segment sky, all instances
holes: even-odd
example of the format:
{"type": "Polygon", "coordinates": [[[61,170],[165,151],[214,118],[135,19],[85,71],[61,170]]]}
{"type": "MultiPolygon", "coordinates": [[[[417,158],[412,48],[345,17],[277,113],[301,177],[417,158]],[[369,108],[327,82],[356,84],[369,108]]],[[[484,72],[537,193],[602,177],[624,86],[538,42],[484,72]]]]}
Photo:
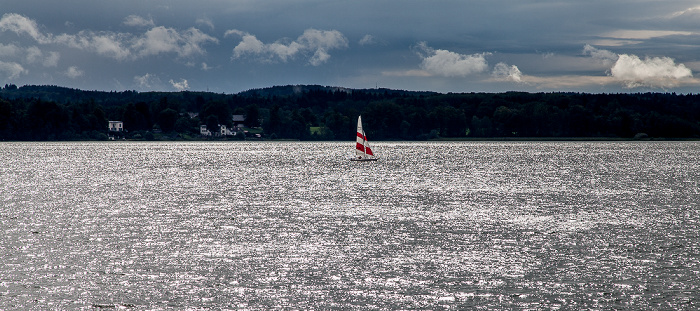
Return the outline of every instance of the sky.
{"type": "Polygon", "coordinates": [[[231,94],[251,89],[282,85],[313,84],[354,88],[382,88],[443,92],[505,92],[509,91],[617,93],[658,92],[699,93],[700,89],[700,2],[680,0],[424,0],[360,0],[346,1],[324,0],[119,0],[105,1],[83,0],[0,0],[0,84],[33,85],[56,85],[87,90],[206,91],[231,94]]]}

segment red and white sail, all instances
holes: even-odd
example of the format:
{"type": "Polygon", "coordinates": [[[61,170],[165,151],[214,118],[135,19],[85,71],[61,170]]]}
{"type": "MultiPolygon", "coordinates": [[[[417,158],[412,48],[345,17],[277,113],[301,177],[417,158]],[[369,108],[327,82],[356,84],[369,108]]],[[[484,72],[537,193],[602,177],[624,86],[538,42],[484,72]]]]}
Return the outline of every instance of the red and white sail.
{"type": "Polygon", "coordinates": [[[359,158],[364,158],[369,155],[370,156],[374,156],[374,155],[368,143],[367,138],[362,127],[361,116],[359,116],[358,119],[357,127],[356,150],[356,156],[359,158]]]}

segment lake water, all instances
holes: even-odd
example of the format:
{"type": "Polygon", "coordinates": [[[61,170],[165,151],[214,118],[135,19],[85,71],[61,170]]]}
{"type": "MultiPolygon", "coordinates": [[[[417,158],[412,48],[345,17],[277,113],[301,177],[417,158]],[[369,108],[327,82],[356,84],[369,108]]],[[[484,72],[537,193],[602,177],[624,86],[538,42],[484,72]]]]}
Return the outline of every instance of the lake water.
{"type": "Polygon", "coordinates": [[[700,301],[700,142],[374,142],[373,148],[382,158],[377,163],[350,162],[353,142],[224,142],[160,143],[102,142],[98,143],[0,143],[0,309],[232,309],[236,310],[307,309],[699,309],[700,301]]]}

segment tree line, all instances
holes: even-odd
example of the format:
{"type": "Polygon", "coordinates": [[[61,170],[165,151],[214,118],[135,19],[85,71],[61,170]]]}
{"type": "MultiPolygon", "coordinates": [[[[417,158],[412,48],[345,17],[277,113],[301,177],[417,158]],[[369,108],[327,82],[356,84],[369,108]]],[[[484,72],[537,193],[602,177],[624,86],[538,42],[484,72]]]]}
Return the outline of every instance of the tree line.
{"type": "Polygon", "coordinates": [[[219,125],[232,126],[232,114],[246,115],[246,126],[259,131],[267,139],[329,140],[348,140],[354,137],[356,118],[361,114],[368,135],[373,140],[422,140],[440,138],[548,137],[554,138],[583,137],[616,138],[650,137],[669,138],[700,138],[700,95],[664,93],[610,94],[509,92],[505,93],[451,93],[417,92],[383,89],[350,89],[320,86],[283,86],[252,90],[235,94],[221,94],[206,92],[114,92],[88,91],[51,86],[25,86],[5,85],[0,91],[0,140],[106,140],[108,120],[124,121],[125,138],[144,139],[200,139],[199,128],[202,124],[214,132],[219,125]]]}

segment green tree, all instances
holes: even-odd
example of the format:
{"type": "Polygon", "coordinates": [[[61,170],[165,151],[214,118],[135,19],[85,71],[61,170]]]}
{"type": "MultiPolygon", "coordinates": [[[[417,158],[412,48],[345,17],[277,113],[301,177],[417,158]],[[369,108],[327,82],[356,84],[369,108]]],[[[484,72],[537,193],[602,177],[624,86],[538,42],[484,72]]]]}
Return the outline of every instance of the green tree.
{"type": "Polygon", "coordinates": [[[232,111],[230,107],[226,103],[222,101],[213,101],[206,104],[200,114],[200,118],[207,121],[210,116],[215,116],[220,124],[225,125],[228,127],[232,127],[232,111]]]}
{"type": "Polygon", "coordinates": [[[463,111],[461,111],[451,106],[439,106],[434,108],[429,115],[429,118],[442,137],[461,137],[465,135],[467,126],[466,118],[463,111]]]}
{"type": "Polygon", "coordinates": [[[486,117],[480,118],[475,115],[472,117],[471,126],[471,133],[476,137],[492,137],[494,132],[493,128],[493,124],[490,118],[486,117]]]}
{"type": "Polygon", "coordinates": [[[152,127],[149,124],[148,117],[142,113],[144,113],[143,109],[139,109],[136,105],[132,104],[128,104],[125,109],[122,119],[123,120],[125,129],[129,131],[139,131],[148,130],[152,127]]]}
{"type": "Polygon", "coordinates": [[[258,106],[254,104],[246,106],[245,112],[246,120],[245,122],[248,127],[259,127],[260,125],[260,112],[258,106]]]}
{"type": "Polygon", "coordinates": [[[196,134],[197,132],[196,127],[198,126],[191,119],[185,116],[183,116],[178,118],[174,125],[174,131],[185,134],[196,134]]]}
{"type": "Polygon", "coordinates": [[[30,140],[59,140],[69,138],[65,135],[71,135],[66,131],[70,123],[70,117],[63,107],[54,102],[39,100],[38,99],[31,102],[27,110],[27,118],[30,140]]]}
{"type": "Polygon", "coordinates": [[[219,128],[220,123],[218,117],[215,115],[209,115],[206,120],[206,126],[209,131],[214,135],[220,131],[220,126],[219,128]]]}
{"type": "Polygon", "coordinates": [[[396,137],[400,137],[401,133],[401,124],[403,120],[402,109],[395,102],[388,100],[371,103],[363,114],[363,122],[366,127],[367,134],[373,139],[381,140],[396,137]]]}
{"type": "Polygon", "coordinates": [[[179,116],[178,112],[173,109],[168,108],[161,111],[158,115],[158,123],[164,132],[171,132],[174,130],[176,121],[177,121],[179,116]]]}
{"type": "Polygon", "coordinates": [[[355,134],[355,128],[351,122],[349,117],[343,115],[336,111],[328,111],[325,116],[325,125],[330,131],[336,139],[344,139],[353,138],[355,134]]]}
{"type": "Polygon", "coordinates": [[[17,118],[18,118],[16,109],[12,103],[4,99],[0,99],[0,140],[5,140],[14,139],[16,130],[17,123],[17,118]]]}
{"type": "Polygon", "coordinates": [[[495,111],[493,115],[493,119],[496,125],[496,135],[503,136],[512,136],[513,132],[517,132],[514,122],[516,114],[515,111],[505,106],[499,106],[495,111]]]}
{"type": "Polygon", "coordinates": [[[274,135],[278,137],[283,133],[281,133],[282,127],[282,119],[279,106],[275,105],[270,111],[270,115],[264,127],[266,135],[274,135]]]}

